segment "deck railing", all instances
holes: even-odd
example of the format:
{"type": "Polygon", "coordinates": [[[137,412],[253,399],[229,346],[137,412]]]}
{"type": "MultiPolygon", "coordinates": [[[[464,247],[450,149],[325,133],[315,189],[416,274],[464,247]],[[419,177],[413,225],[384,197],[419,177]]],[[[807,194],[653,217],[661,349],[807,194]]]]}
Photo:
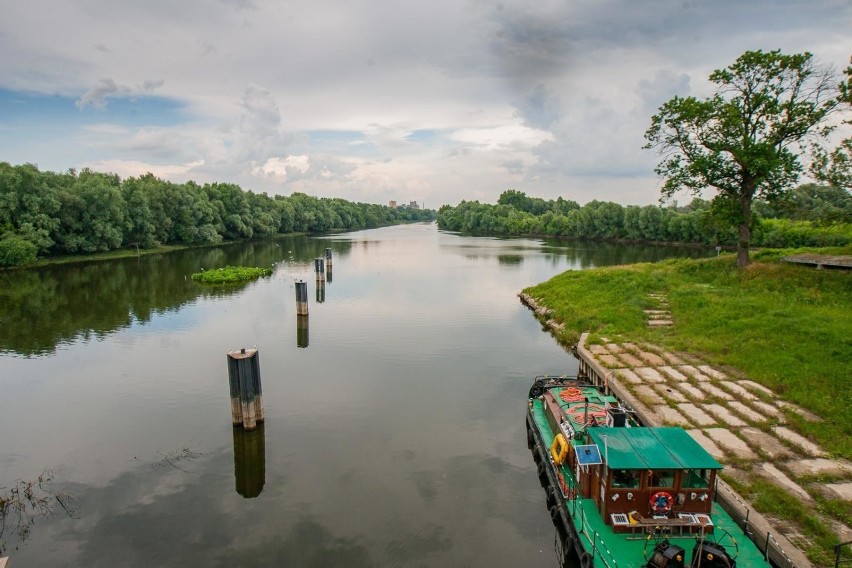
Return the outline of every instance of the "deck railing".
{"type": "Polygon", "coordinates": [[[835,558],[834,567],[839,568],[843,564],[852,564],[852,547],[846,550],[846,554],[844,556],[844,547],[852,545],[852,541],[845,542],[839,543],[834,547],[835,554],[835,558]]]}

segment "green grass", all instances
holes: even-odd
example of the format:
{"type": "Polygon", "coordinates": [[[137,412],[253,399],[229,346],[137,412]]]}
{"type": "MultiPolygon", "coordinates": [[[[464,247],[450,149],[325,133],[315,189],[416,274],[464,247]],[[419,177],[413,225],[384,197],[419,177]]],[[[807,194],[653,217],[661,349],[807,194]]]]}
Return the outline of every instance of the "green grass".
{"type": "MultiPolygon", "coordinates": [[[[753,255],[753,263],[744,270],[737,269],[732,254],[705,260],[678,260],[564,273],[525,291],[553,311],[553,317],[566,324],[560,340],[575,343],[583,331],[591,332],[591,343],[604,336],[614,340],[645,341],[677,351],[692,353],[710,363],[734,369],[774,390],[781,397],[802,407],[825,419],[821,424],[799,420],[793,425],[835,455],[852,460],[852,422],[849,418],[852,384],[849,366],[852,361],[852,270],[817,270],[813,267],[779,262],[779,257],[794,251],[769,251],[753,255]],[[647,328],[643,310],[656,307],[648,293],[659,292],[667,294],[675,325],[663,328],[647,328]]],[[[814,251],[829,254],[852,254],[852,247],[814,251]]]]}
{"type": "Polygon", "coordinates": [[[270,276],[272,272],[271,268],[251,267],[240,267],[226,266],[226,267],[192,274],[191,277],[194,281],[206,284],[226,284],[247,282],[265,276],[270,276]]]}
{"type": "Polygon", "coordinates": [[[833,547],[837,542],[837,537],[825,521],[814,513],[814,504],[806,502],[765,479],[757,477],[747,483],[728,480],[734,489],[764,514],[800,524],[802,531],[806,536],[806,542],[797,542],[798,547],[818,566],[834,565],[833,547]]]}

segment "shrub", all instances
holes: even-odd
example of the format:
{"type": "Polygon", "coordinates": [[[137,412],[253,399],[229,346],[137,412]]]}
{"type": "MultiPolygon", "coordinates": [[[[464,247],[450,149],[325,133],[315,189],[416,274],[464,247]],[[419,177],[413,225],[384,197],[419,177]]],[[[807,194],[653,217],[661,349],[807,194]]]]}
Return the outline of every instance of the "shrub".
{"type": "Polygon", "coordinates": [[[20,236],[14,235],[9,235],[0,239],[0,266],[21,266],[35,262],[37,255],[37,246],[20,236]]]}

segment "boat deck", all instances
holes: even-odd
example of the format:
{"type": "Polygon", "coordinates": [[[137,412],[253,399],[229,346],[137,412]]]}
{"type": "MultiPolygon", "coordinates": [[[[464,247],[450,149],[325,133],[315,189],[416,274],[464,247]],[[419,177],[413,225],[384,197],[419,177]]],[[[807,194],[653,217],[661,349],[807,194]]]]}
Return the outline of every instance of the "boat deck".
{"type": "MultiPolygon", "coordinates": [[[[684,523],[677,519],[644,519],[631,527],[631,532],[614,532],[613,528],[604,522],[593,499],[580,496],[576,491],[573,474],[567,467],[555,468],[565,479],[569,497],[562,500],[569,520],[573,524],[585,550],[593,556],[593,568],[644,568],[656,542],[653,533],[658,532],[660,541],[665,536],[671,543],[685,548],[687,559],[691,559],[692,548],[701,534],[684,530],[684,523]]],[[[710,512],[715,534],[709,535],[709,540],[718,541],[731,553],[737,552],[736,561],[738,566],[749,567],[769,567],[768,562],[735,522],[715,501],[710,512]]],[[[555,467],[548,457],[548,443],[556,434],[549,425],[542,400],[534,400],[529,412],[545,446],[545,457],[551,467],[555,467]]]]}

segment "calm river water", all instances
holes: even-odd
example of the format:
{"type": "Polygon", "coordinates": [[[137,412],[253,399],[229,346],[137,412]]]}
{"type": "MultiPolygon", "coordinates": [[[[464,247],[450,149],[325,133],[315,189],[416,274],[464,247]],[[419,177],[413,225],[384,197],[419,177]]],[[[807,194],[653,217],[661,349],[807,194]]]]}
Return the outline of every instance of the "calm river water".
{"type": "Polygon", "coordinates": [[[517,298],[519,290],[570,269],[713,253],[692,249],[467,237],[439,232],[433,224],[418,224],[321,237],[295,237],[134,258],[0,273],[0,488],[53,470],[49,491],[64,491],[76,498],[73,518],[58,509],[53,519],[37,519],[22,543],[8,522],[1,540],[16,567],[113,566],[468,566],[497,567],[558,566],[554,533],[524,434],[525,397],[534,375],[576,372],[576,361],[554,342],[517,298]],[[266,416],[265,427],[249,435],[231,427],[226,352],[256,345],[259,350],[266,416]],[[238,289],[208,289],[187,279],[192,272],[228,265],[274,266],[274,275],[238,289]],[[333,249],[332,273],[322,302],[317,302],[313,259],[333,249]],[[297,330],[294,281],[307,280],[310,306],[308,330],[297,330]]]}

